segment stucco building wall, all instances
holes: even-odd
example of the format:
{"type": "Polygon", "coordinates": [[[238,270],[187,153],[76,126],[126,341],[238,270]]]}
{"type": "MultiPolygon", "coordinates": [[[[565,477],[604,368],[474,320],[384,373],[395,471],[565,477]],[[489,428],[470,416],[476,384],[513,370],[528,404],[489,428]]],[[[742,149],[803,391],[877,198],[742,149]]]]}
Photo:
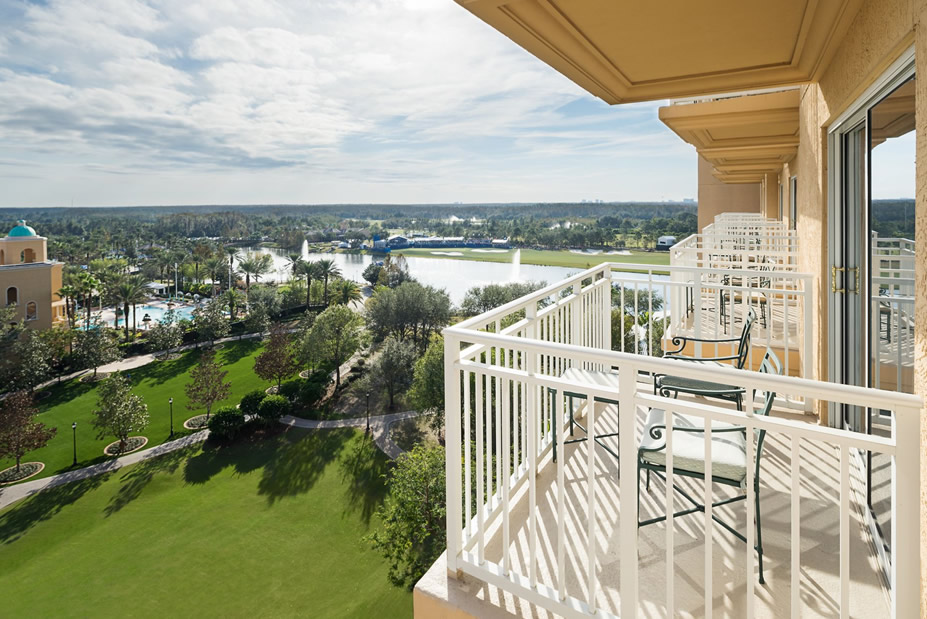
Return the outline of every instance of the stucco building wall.
{"type": "Polygon", "coordinates": [[[698,155],[698,228],[700,233],[705,226],[712,223],[716,215],[726,212],[761,212],[761,187],[760,183],[748,184],[726,184],[716,178],[712,173],[713,167],[702,157],[698,155]]]}
{"type": "MultiPolygon", "coordinates": [[[[798,232],[801,250],[799,261],[800,270],[814,274],[816,306],[813,313],[815,335],[815,377],[827,380],[828,376],[828,354],[827,307],[829,291],[828,231],[828,170],[827,131],[834,120],[849,108],[864,92],[906,49],[915,43],[918,74],[927,76],[927,0],[871,0],[863,4],[843,42],[819,82],[802,88],[800,111],[800,142],[798,154],[790,166],[783,166],[783,179],[791,173],[797,174],[798,232]]],[[[919,221],[916,239],[920,247],[927,247],[927,222],[927,198],[927,78],[917,80],[917,163],[916,208],[919,221]]],[[[927,265],[921,254],[916,266],[915,392],[927,399],[927,339],[924,328],[927,323],[927,265]]],[[[921,478],[921,617],[927,615],[927,476],[921,478]]],[[[927,423],[921,423],[921,470],[927,470],[927,423]]]]}

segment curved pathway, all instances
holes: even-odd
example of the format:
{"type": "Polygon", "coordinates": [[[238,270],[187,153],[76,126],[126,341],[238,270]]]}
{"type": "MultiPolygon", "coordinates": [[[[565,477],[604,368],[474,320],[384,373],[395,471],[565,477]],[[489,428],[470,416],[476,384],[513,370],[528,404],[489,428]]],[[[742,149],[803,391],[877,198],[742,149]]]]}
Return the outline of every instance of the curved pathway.
{"type": "MultiPolygon", "coordinates": [[[[93,465],[48,477],[0,488],[0,509],[43,490],[118,470],[123,467],[156,457],[202,442],[208,437],[209,431],[203,430],[178,439],[93,465]]],[[[416,411],[408,411],[392,414],[370,417],[371,432],[377,446],[391,459],[397,458],[404,451],[390,438],[390,429],[394,423],[426,414],[416,411]]],[[[330,429],[350,427],[359,428],[366,428],[366,417],[336,420],[311,420],[289,416],[285,416],[279,421],[287,426],[308,429],[330,429]]]]}
{"type": "MultiPolygon", "coordinates": [[[[407,411],[384,415],[370,416],[370,423],[371,434],[376,444],[389,458],[394,459],[404,452],[390,437],[391,426],[395,423],[427,414],[416,411],[407,411]]],[[[293,427],[308,429],[330,429],[350,427],[359,428],[366,428],[367,417],[332,420],[312,420],[290,416],[285,416],[280,420],[283,424],[293,427]]]]}
{"type": "Polygon", "coordinates": [[[208,429],[147,449],[131,453],[121,457],[109,460],[90,466],[47,477],[10,486],[0,487],[0,509],[21,499],[25,498],[43,490],[117,470],[125,466],[153,458],[204,441],[208,435],[208,429]]]}

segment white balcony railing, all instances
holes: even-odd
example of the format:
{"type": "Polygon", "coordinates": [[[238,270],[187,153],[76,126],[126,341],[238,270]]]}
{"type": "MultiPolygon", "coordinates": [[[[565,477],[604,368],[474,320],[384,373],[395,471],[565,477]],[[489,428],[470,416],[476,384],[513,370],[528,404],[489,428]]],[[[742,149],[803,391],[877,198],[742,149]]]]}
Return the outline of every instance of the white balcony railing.
{"type": "MultiPolygon", "coordinates": [[[[919,398],[908,395],[612,351],[612,265],[604,264],[445,330],[448,569],[472,576],[545,610],[568,617],[694,614],[711,617],[714,607],[746,617],[767,613],[796,616],[809,608],[846,616],[864,587],[856,585],[861,574],[877,573],[859,553],[857,513],[860,508],[852,465],[857,454],[884,454],[891,459],[891,616],[910,617],[919,614],[919,550],[911,541],[919,536],[919,398]],[[774,567],[766,566],[770,583],[759,592],[754,527],[740,524],[748,543],[725,547],[726,534],[712,517],[728,508],[706,506],[704,512],[638,531],[638,509],[651,509],[650,501],[640,502],[637,457],[645,412],[654,407],[700,419],[703,424],[707,479],[711,479],[711,425],[724,421],[745,426],[748,438],[762,430],[775,439],[776,452],[763,460],[760,506],[773,499],[781,529],[774,567]],[[670,399],[653,394],[650,375],[665,374],[740,386],[748,392],[768,389],[795,401],[878,408],[893,415],[890,437],[864,435],[813,424],[793,416],[758,416],[749,397],[744,413],[699,399],[670,399]],[[569,444],[570,413],[581,418],[596,440],[569,444]],[[838,538],[824,553],[815,550],[834,535],[838,538]],[[599,438],[617,432],[608,451],[599,438]],[[594,379],[575,379],[577,369],[593,373],[594,379]],[[831,607],[823,602],[827,591],[837,591],[831,607]],[[818,569],[824,559],[833,561],[832,568],[818,569]],[[743,611],[728,608],[736,598],[743,611]],[[721,560],[723,576],[713,576],[721,560]],[[815,579],[832,579],[824,586],[815,579]]],[[[667,476],[656,502],[661,509],[674,506],[673,483],[690,483],[699,497],[711,504],[713,484],[673,477],[673,432],[666,433],[667,476]]],[[[748,524],[756,518],[753,465],[759,445],[746,441],[746,498],[739,517],[748,524]]]]}

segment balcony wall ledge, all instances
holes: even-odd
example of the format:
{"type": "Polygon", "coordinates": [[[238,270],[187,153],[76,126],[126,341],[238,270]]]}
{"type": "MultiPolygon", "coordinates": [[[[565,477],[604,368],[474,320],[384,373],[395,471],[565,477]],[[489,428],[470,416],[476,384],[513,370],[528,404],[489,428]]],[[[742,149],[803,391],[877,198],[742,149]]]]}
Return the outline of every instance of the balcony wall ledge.
{"type": "Polygon", "coordinates": [[[497,619],[529,616],[536,617],[551,617],[549,612],[498,588],[463,574],[456,578],[448,573],[446,555],[445,551],[416,584],[413,594],[414,619],[497,619]]]}

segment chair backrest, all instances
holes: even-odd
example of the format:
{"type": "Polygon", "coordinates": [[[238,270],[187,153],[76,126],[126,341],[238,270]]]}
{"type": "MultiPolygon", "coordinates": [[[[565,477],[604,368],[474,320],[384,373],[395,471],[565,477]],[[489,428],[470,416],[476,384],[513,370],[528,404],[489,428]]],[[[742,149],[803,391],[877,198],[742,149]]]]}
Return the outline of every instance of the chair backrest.
{"type": "MultiPolygon", "coordinates": [[[[760,373],[782,375],[782,368],[781,363],[778,358],[772,350],[767,348],[759,370],[760,373]]],[[[757,441],[755,478],[758,484],[760,470],[760,464],[766,432],[763,428],[754,432],[757,441]]],[[[755,415],[767,416],[769,415],[776,396],[775,392],[768,390],[764,392],[763,404],[761,408],[755,411],[755,415]]]]}
{"type": "Polygon", "coordinates": [[[756,320],[756,313],[752,307],[748,309],[747,319],[744,324],[738,345],[737,351],[736,368],[741,370],[745,367],[750,348],[751,334],[753,326],[756,320]]]}

